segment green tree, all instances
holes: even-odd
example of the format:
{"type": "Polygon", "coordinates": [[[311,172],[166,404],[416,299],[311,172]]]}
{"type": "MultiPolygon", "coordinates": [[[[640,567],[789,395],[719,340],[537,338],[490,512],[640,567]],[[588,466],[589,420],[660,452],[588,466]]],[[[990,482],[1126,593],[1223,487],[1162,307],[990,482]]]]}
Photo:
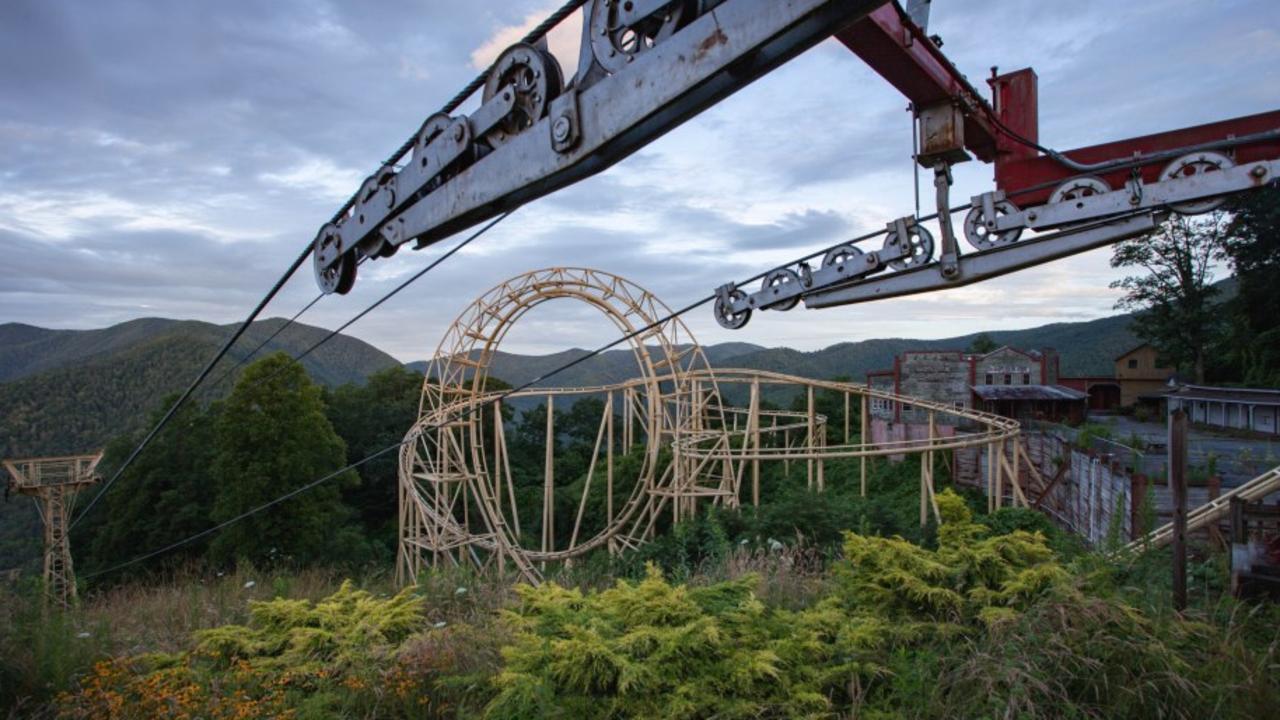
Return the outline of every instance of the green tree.
{"type": "MultiPolygon", "coordinates": [[[[302,365],[279,352],[247,367],[227,401],[217,424],[218,451],[212,470],[217,487],[212,520],[228,521],[249,510],[336,471],[346,465],[346,447],[326,416],[320,389],[312,383],[302,365]]],[[[292,559],[302,563],[359,560],[365,551],[360,533],[347,526],[351,513],[341,500],[341,488],[358,484],[359,477],[350,470],[269,509],[228,526],[211,544],[210,553],[215,563],[244,558],[263,565],[292,559]]]]}
{"type": "MultiPolygon", "coordinates": [[[[348,463],[353,463],[402,440],[417,418],[423,382],[421,374],[398,366],[370,375],[365,385],[344,385],[326,394],[327,416],[346,446],[348,463]]],[[[388,452],[361,466],[358,470],[362,482],[345,490],[344,501],[357,513],[367,535],[389,555],[394,552],[398,529],[398,453],[388,452]]]]}
{"type": "Polygon", "coordinates": [[[1249,384],[1280,387],[1280,297],[1276,290],[1280,285],[1280,188],[1272,187],[1238,197],[1231,207],[1233,217],[1227,228],[1225,250],[1238,282],[1238,295],[1230,302],[1231,338],[1223,355],[1232,359],[1237,379],[1249,384]]]}
{"type": "Polygon", "coordinates": [[[1206,355],[1221,330],[1221,313],[1214,300],[1218,291],[1213,285],[1212,265],[1225,259],[1226,216],[1220,212],[1198,217],[1176,215],[1151,234],[1122,242],[1116,246],[1111,262],[1113,268],[1142,268],[1146,274],[1132,275],[1112,283],[1110,287],[1123,289],[1126,293],[1116,304],[1116,308],[1139,311],[1132,330],[1136,335],[1155,346],[1162,356],[1182,370],[1191,370],[1197,382],[1204,382],[1206,355]]]}
{"type": "MultiPolygon", "coordinates": [[[[215,423],[220,411],[218,403],[206,409],[192,403],[182,407],[146,449],[111,487],[73,540],[73,548],[82,548],[86,560],[80,569],[87,571],[106,567],[126,560],[142,552],[160,548],[205,530],[213,502],[210,468],[215,454],[215,423]]],[[[117,436],[106,448],[102,466],[109,476],[125,459],[141,439],[141,433],[117,436]]],[[[198,556],[205,551],[205,542],[198,541],[185,546],[165,559],[171,563],[198,556]]],[[[154,426],[177,398],[176,394],[164,399],[148,421],[148,427],[154,426]]]]}
{"type": "Polygon", "coordinates": [[[998,349],[999,345],[988,334],[984,332],[975,337],[968,347],[967,352],[973,354],[986,354],[998,349]]]}

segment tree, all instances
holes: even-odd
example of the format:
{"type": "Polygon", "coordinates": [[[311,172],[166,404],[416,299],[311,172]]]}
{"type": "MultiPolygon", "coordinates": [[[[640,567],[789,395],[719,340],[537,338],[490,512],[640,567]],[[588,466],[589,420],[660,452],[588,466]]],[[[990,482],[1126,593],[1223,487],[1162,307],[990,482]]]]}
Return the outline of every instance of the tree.
{"type": "Polygon", "coordinates": [[[967,353],[984,355],[996,350],[1000,346],[985,332],[976,336],[967,349],[967,353]]]}
{"type": "Polygon", "coordinates": [[[1227,228],[1225,250],[1238,282],[1238,294],[1230,303],[1232,323],[1231,338],[1224,354],[1231,358],[1238,377],[1247,383],[1280,387],[1280,292],[1276,292],[1280,285],[1280,187],[1271,187],[1240,196],[1231,206],[1233,217],[1227,228]]]}
{"type": "MultiPolygon", "coordinates": [[[[398,366],[371,375],[365,385],[346,384],[326,394],[327,414],[332,425],[347,447],[347,462],[354,463],[402,440],[417,418],[423,382],[422,374],[398,366]]],[[[398,536],[398,452],[387,452],[357,469],[362,481],[344,492],[344,500],[358,515],[368,536],[376,541],[389,558],[393,556],[398,536]]]]}
{"type": "MultiPolygon", "coordinates": [[[[103,569],[147,551],[161,548],[207,529],[213,501],[210,467],[216,452],[214,445],[215,425],[220,409],[218,402],[206,409],[191,402],[181,407],[171,420],[106,493],[102,502],[73,539],[73,545],[86,559],[82,570],[103,569]]],[[[108,474],[119,467],[141,439],[141,432],[119,436],[107,445],[102,465],[108,474]]],[[[165,559],[171,563],[198,556],[205,551],[205,542],[198,541],[185,546],[165,559]]],[[[147,427],[153,427],[178,397],[174,394],[165,398],[149,419],[147,427]]]]}
{"type": "Polygon", "coordinates": [[[1213,285],[1212,265],[1225,259],[1226,216],[1220,212],[1198,217],[1176,215],[1149,235],[1125,241],[1116,246],[1111,263],[1112,268],[1145,268],[1145,275],[1131,275],[1112,283],[1110,287],[1123,289],[1126,293],[1116,304],[1116,308],[1139,311],[1133,328],[1136,335],[1153,345],[1163,357],[1182,370],[1191,370],[1197,382],[1204,382],[1206,355],[1222,328],[1221,311],[1214,299],[1218,291],[1213,285]]]}
{"type": "MultiPolygon", "coordinates": [[[[247,367],[227,400],[217,425],[218,451],[211,470],[217,487],[212,519],[219,522],[231,520],[254,508],[337,471],[346,464],[346,447],[326,417],[320,389],[312,383],[302,365],[279,352],[247,367]]],[[[351,513],[341,502],[341,488],[357,484],[359,477],[350,470],[260,513],[248,517],[224,529],[211,544],[210,555],[215,562],[244,559],[264,565],[292,559],[302,563],[356,561],[367,552],[359,532],[347,526],[351,513]]]]}

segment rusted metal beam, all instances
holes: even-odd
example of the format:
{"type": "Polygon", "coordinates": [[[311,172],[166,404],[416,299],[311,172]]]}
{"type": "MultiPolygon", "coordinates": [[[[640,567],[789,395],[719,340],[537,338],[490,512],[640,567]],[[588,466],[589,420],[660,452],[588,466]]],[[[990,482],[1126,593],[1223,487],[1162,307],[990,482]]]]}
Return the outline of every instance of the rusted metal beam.
{"type": "Polygon", "coordinates": [[[987,119],[990,108],[979,92],[945,56],[935,42],[907,16],[897,3],[888,3],[836,34],[836,38],[905,96],[917,110],[943,104],[953,104],[965,110],[964,146],[984,162],[992,162],[996,160],[998,134],[987,119]]]}

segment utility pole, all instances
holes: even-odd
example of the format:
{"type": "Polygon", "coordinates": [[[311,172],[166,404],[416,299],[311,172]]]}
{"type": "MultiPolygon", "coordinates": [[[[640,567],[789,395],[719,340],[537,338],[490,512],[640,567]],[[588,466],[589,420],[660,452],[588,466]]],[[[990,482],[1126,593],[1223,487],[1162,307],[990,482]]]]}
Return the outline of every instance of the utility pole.
{"type": "Polygon", "coordinates": [[[47,603],[67,607],[77,594],[68,534],[70,517],[76,493],[100,480],[95,471],[103,453],[99,452],[91,455],[3,460],[3,466],[10,476],[9,489],[15,492],[33,497],[44,525],[44,587],[47,603]]]}
{"type": "Polygon", "coordinates": [[[1188,422],[1185,410],[1177,409],[1169,417],[1169,482],[1173,504],[1172,568],[1173,604],[1178,611],[1185,610],[1187,603],[1186,570],[1187,560],[1186,542],[1187,522],[1187,491],[1186,478],[1188,422]]]}

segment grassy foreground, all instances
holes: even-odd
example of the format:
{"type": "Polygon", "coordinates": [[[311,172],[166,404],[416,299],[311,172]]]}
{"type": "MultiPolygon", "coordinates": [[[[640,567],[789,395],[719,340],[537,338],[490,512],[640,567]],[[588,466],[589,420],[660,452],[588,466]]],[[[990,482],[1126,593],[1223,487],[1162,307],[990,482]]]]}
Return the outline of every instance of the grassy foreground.
{"type": "Polygon", "coordinates": [[[12,717],[87,718],[412,718],[474,717],[499,718],[1013,718],[1265,718],[1280,702],[1280,616],[1275,607],[1241,605],[1222,596],[1223,561],[1212,555],[1193,569],[1195,608],[1180,617],[1166,606],[1167,562],[1158,555],[1117,563],[1086,552],[1064,556],[1015,512],[974,520],[963,500],[947,491],[939,497],[945,522],[926,544],[850,532],[833,558],[810,548],[737,545],[664,575],[656,566],[618,569],[585,562],[537,588],[455,571],[433,572],[416,588],[397,591],[378,574],[354,583],[322,570],[280,575],[247,569],[219,577],[186,576],[162,584],[118,586],[64,614],[43,614],[23,595],[0,602],[0,694],[12,717]]]}

